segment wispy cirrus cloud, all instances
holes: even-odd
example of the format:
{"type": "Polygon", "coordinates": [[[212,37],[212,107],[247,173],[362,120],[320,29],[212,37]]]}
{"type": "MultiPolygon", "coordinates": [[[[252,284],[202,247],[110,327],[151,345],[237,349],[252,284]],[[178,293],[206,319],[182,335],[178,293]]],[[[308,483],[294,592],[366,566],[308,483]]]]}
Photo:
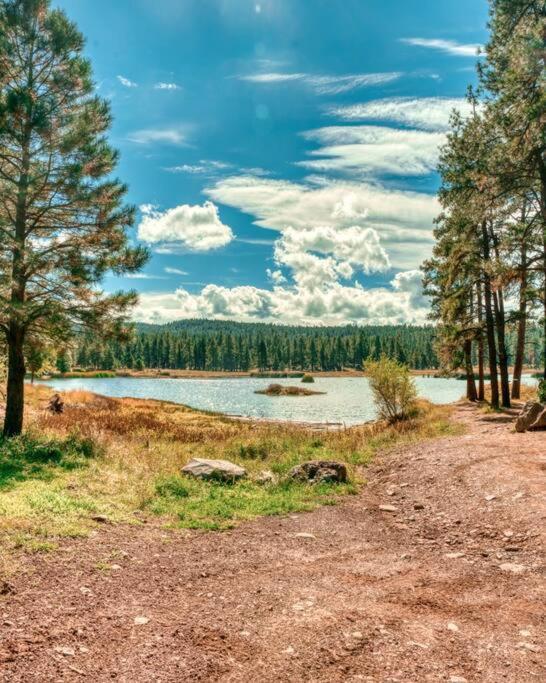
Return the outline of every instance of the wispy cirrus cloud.
{"type": "Polygon", "coordinates": [[[437,166],[439,146],[446,140],[443,133],[414,130],[408,130],[379,126],[334,126],[326,127],[304,133],[305,138],[320,143],[322,147],[309,153],[312,159],[298,162],[298,165],[321,172],[332,171],[342,172],[351,175],[376,176],[385,174],[403,176],[415,176],[429,174],[437,166]]]}
{"type": "Polygon", "coordinates": [[[117,79],[122,86],[126,88],[137,88],[139,85],[135,82],[121,75],[117,75],[117,79]]]}
{"type": "Polygon", "coordinates": [[[173,173],[185,173],[195,175],[208,175],[233,168],[232,164],[216,160],[210,160],[202,159],[194,164],[182,164],[164,169],[173,173]]]}
{"type": "Polygon", "coordinates": [[[447,54],[455,56],[476,57],[482,46],[476,43],[464,44],[453,40],[437,39],[430,39],[414,37],[412,38],[404,38],[399,42],[414,46],[437,50],[447,54]]]}
{"type": "Polygon", "coordinates": [[[164,267],[164,272],[168,274],[184,276],[188,276],[189,274],[188,272],[177,268],[169,267],[164,267]]]}
{"type": "Polygon", "coordinates": [[[187,144],[186,135],[184,131],[178,128],[159,128],[157,129],[142,129],[129,134],[128,139],[132,142],[139,144],[166,143],[176,145],[183,145],[187,144]]]}
{"type": "Polygon", "coordinates": [[[385,84],[399,79],[403,74],[399,72],[392,72],[370,73],[338,75],[326,75],[302,73],[262,72],[236,76],[240,80],[260,84],[272,84],[296,81],[301,82],[312,89],[319,95],[334,95],[360,88],[385,84]]]}
{"type": "Polygon", "coordinates": [[[457,109],[463,116],[472,114],[472,106],[465,98],[451,98],[433,97],[431,98],[387,98],[354,105],[327,108],[327,112],[331,115],[346,121],[387,121],[431,131],[448,131],[452,111],[457,109]]]}

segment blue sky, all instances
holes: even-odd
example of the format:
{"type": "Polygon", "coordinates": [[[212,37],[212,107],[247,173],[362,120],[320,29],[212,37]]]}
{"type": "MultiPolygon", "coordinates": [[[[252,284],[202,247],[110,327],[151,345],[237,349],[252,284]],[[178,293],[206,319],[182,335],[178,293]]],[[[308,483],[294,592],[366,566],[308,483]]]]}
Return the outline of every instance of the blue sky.
{"type": "Polygon", "coordinates": [[[110,139],[122,154],[118,174],[129,186],[129,201],[141,208],[132,238],[149,246],[154,255],[139,278],[107,278],[105,289],[136,288],[142,295],[135,317],[146,321],[163,321],[186,317],[201,317],[319,323],[381,323],[425,320],[427,303],[421,295],[418,268],[431,249],[432,220],[438,209],[434,195],[438,182],[434,169],[452,107],[465,109],[464,96],[468,84],[475,82],[476,47],[486,40],[487,2],[478,0],[174,0],[58,0],[85,35],[99,92],[110,100],[115,120],[110,139]]]}

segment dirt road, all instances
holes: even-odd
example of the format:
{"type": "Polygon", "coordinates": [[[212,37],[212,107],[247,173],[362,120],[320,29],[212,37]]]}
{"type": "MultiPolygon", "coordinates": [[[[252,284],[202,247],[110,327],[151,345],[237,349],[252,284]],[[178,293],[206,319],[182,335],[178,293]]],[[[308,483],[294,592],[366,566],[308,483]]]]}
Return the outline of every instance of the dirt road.
{"type": "Polygon", "coordinates": [[[370,483],[361,493],[337,506],[291,517],[262,519],[227,533],[168,532],[151,523],[133,528],[105,526],[89,539],[67,542],[59,553],[27,559],[24,572],[13,579],[12,591],[0,597],[0,682],[87,681],[99,682],[198,681],[369,681],[525,682],[546,680],[544,538],[546,523],[546,433],[513,434],[510,416],[485,416],[470,407],[459,407],[456,416],[468,424],[468,435],[437,440],[380,459],[366,472],[370,483]]]}

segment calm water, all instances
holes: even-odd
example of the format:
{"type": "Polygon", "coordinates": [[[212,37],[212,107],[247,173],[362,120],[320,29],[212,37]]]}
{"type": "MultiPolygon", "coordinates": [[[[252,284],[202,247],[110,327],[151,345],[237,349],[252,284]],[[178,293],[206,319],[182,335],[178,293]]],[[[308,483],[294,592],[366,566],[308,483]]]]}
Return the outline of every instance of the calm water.
{"type": "MultiPolygon", "coordinates": [[[[299,385],[299,379],[271,379],[248,378],[216,379],[149,379],[120,377],[99,379],[56,379],[44,383],[57,390],[68,391],[81,389],[112,397],[127,397],[163,400],[187,405],[195,408],[241,416],[295,421],[343,423],[349,425],[359,424],[375,418],[375,411],[367,378],[318,378],[309,388],[327,393],[323,395],[296,397],[273,397],[254,394],[255,390],[264,389],[272,382],[290,385],[299,385]]],[[[452,379],[417,377],[416,382],[420,396],[438,404],[454,402],[465,394],[465,382],[452,379]]]]}

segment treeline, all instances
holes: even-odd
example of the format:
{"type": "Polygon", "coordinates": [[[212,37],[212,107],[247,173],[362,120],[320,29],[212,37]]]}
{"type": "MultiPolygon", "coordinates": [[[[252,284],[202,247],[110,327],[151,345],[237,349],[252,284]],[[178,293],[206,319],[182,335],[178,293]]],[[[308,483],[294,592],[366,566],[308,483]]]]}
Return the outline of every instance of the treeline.
{"type": "Polygon", "coordinates": [[[110,342],[104,345],[91,339],[83,339],[73,355],[74,364],[83,368],[106,369],[125,368],[184,369],[217,371],[286,370],[334,371],[349,368],[361,369],[364,361],[367,357],[377,358],[385,354],[418,369],[437,367],[438,361],[433,346],[434,330],[430,327],[395,326],[357,328],[353,326],[341,327],[298,327],[197,320],[178,322],[163,326],[138,326],[134,338],[127,343],[110,342]]]}
{"type": "MultiPolygon", "coordinates": [[[[71,355],[70,364],[83,368],[109,370],[121,368],[136,369],[181,369],[221,371],[273,370],[334,371],[346,368],[361,369],[367,358],[377,359],[383,354],[407,364],[413,369],[437,369],[440,363],[435,350],[435,330],[432,326],[324,327],[296,327],[201,320],[186,320],[162,326],[138,325],[133,339],[123,344],[114,341],[104,344],[90,338],[83,338],[71,355]]],[[[541,346],[539,330],[535,328],[532,332],[532,341],[526,349],[525,362],[533,367],[539,355],[541,346]]],[[[66,359],[61,360],[66,368],[66,359]]]]}
{"type": "Polygon", "coordinates": [[[466,120],[454,114],[448,141],[441,154],[440,169],[442,184],[439,196],[443,210],[437,221],[435,254],[424,266],[426,289],[432,299],[433,315],[439,322],[436,347],[441,363],[446,366],[463,366],[466,370],[468,399],[484,399],[485,365],[490,369],[492,406],[510,406],[511,398],[519,398],[521,373],[537,322],[544,331],[541,335],[540,364],[546,373],[546,99],[543,58],[546,53],[546,5],[543,0],[491,0],[491,36],[478,67],[479,87],[468,92],[474,113],[466,120]],[[512,349],[508,329],[516,327],[513,361],[514,377],[510,387],[509,369],[512,349]],[[477,379],[474,374],[473,359],[478,356],[477,379]]]}

